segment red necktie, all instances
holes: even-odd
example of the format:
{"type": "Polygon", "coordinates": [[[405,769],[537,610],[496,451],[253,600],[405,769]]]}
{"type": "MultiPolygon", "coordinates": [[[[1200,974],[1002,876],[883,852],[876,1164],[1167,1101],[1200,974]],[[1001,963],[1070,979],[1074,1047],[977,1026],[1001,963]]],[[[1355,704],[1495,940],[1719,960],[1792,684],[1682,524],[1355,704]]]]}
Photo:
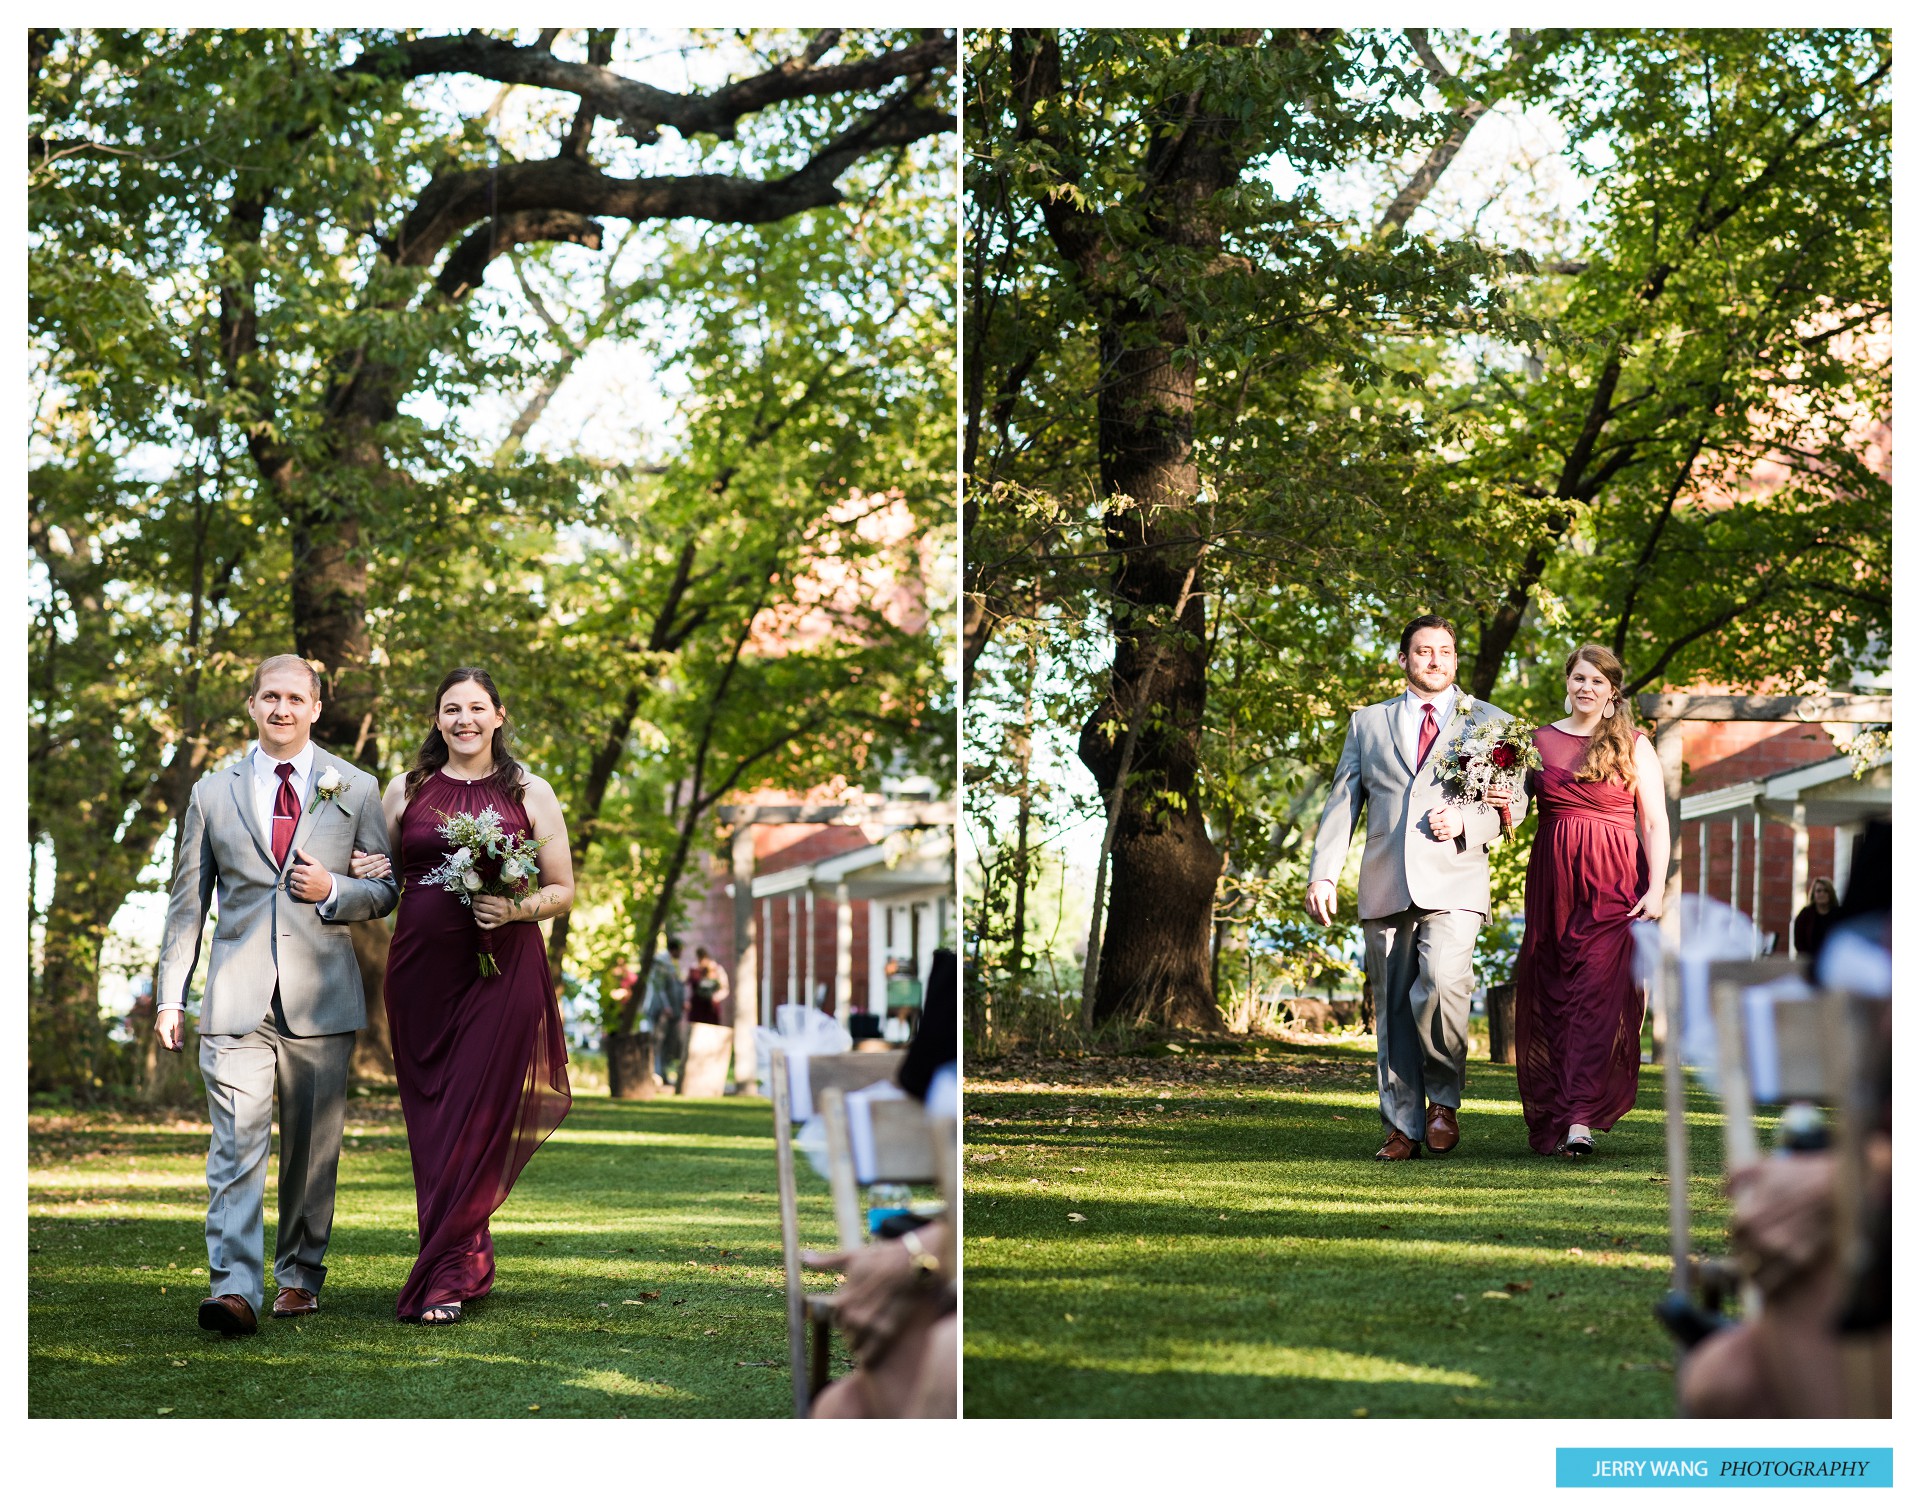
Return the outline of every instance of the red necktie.
{"type": "Polygon", "coordinates": [[[1418,739],[1415,766],[1417,770],[1423,764],[1438,737],[1438,729],[1433,706],[1430,702],[1423,702],[1423,718],[1418,739]]]}
{"type": "Polygon", "coordinates": [[[300,811],[298,801],[291,781],[294,770],[292,763],[278,763],[275,770],[280,782],[273,806],[271,840],[273,857],[277,867],[284,867],[292,845],[300,811]]]}

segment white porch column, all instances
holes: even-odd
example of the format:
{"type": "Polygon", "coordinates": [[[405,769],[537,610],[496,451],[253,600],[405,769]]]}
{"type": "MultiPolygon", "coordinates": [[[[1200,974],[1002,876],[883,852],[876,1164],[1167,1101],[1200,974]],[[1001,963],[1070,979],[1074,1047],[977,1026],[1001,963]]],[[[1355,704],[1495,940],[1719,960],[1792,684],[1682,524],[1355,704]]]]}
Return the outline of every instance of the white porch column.
{"type": "MultiPolygon", "coordinates": [[[[1662,769],[1669,830],[1680,830],[1680,806],[1683,773],[1684,721],[1665,720],[1655,723],[1654,745],[1662,769]]],[[[1680,937],[1680,910],[1681,882],[1678,845],[1675,844],[1665,879],[1665,905],[1660,928],[1668,944],[1677,944],[1680,937]]],[[[1663,1023],[1656,1018],[1655,1059],[1661,1059],[1664,1044],[1663,1023]]],[[[1704,855],[1706,836],[1705,821],[1696,822],[1703,848],[1702,889],[1704,894],[1704,855]]]]}
{"type": "Polygon", "coordinates": [[[733,1023],[732,1043],[735,1092],[750,1095],[756,1092],[754,1024],[760,1020],[763,1001],[755,995],[759,961],[755,950],[761,938],[755,932],[751,890],[756,863],[753,825],[744,823],[735,827],[731,848],[731,863],[734,888],[733,912],[734,967],[727,1016],[733,1023]]]}
{"type": "Polygon", "coordinates": [[[1864,830],[1861,822],[1848,822],[1834,828],[1834,843],[1832,865],[1832,880],[1836,903],[1845,893],[1849,879],[1854,839],[1864,830]]]}
{"type": "Polygon", "coordinates": [[[767,1025],[771,1027],[774,1021],[775,995],[774,991],[773,914],[771,897],[761,899],[761,928],[763,943],[761,947],[761,992],[767,1025]]]}
{"type": "Polygon", "coordinates": [[[1695,821],[1692,828],[1695,841],[1698,847],[1697,858],[1698,869],[1697,892],[1703,898],[1708,896],[1710,829],[1708,822],[1702,818],[1695,821]]]}
{"type": "Polygon", "coordinates": [[[1752,817],[1753,824],[1752,877],[1751,881],[1752,899],[1752,917],[1757,934],[1761,931],[1764,863],[1764,834],[1763,817],[1756,800],[1752,817]]]}
{"type": "Polygon", "coordinates": [[[1810,841],[1804,801],[1795,801],[1792,814],[1793,843],[1791,893],[1788,924],[1788,955],[1796,954],[1792,939],[1793,921],[1806,903],[1809,880],[1809,857],[1810,841]]]}
{"type": "Polygon", "coordinates": [[[868,1008],[877,1017],[885,1018],[886,1002],[886,980],[887,932],[890,921],[890,908],[882,899],[869,900],[868,991],[868,1008]]]}
{"type": "Polygon", "coordinates": [[[804,896],[805,960],[805,1006],[812,1007],[817,1006],[816,971],[815,895],[810,883],[804,896]]]}
{"type": "Polygon", "coordinates": [[[1731,849],[1731,861],[1729,895],[1729,905],[1738,911],[1740,895],[1740,838],[1741,822],[1737,812],[1729,821],[1731,849]]]}
{"type": "Polygon", "coordinates": [[[836,1016],[844,1026],[851,1011],[852,995],[852,953],[853,919],[851,903],[846,885],[842,883],[836,886],[835,896],[836,912],[836,935],[834,977],[834,996],[836,1007],[836,1016]]]}
{"type": "Polygon", "coordinates": [[[786,1001],[790,1003],[799,1002],[799,979],[797,939],[798,935],[798,912],[797,895],[790,892],[787,899],[788,942],[787,951],[787,986],[786,1001]]]}

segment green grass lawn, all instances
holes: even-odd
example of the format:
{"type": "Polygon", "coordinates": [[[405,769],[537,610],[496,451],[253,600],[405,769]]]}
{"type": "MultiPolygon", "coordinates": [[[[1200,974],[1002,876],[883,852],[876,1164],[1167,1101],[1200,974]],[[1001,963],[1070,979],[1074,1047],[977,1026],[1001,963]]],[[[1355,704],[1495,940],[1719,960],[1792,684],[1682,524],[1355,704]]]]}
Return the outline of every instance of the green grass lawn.
{"type": "MultiPolygon", "coordinates": [[[[1660,1071],[1643,1069],[1639,1105],[1583,1162],[1541,1158],[1528,1150],[1511,1068],[1472,1061],[1458,1151],[1395,1166],[1370,1159],[1381,1140],[1371,1039],[1305,1044],[1252,1040],[1144,1057],[1013,1058],[970,1066],[966,1102],[965,1412],[971,1416],[1671,1416],[1671,1344],[1649,1312],[1669,1280],[1668,1223],[1660,1071]]],[[[1720,1119],[1709,1097],[1689,1098],[1696,1251],[1720,1253],[1726,1206],[1718,1191],[1720,1119]]]]}
{"type": "MultiPolygon", "coordinates": [[[[791,1409],[770,1107],[758,1099],[628,1102],[578,1095],[565,1125],[539,1152],[492,1224],[498,1262],[495,1291],[456,1326],[436,1330],[397,1322],[393,1302],[414,1257],[414,1199],[398,1100],[388,1091],[352,1101],[322,1311],[313,1318],[262,1321],[258,1336],[230,1340],[198,1329],[195,1306],[207,1293],[203,1230],[206,1123],[193,1115],[34,1111],[29,1116],[29,1413],[33,1416],[783,1416],[791,1409]]],[[[823,1186],[802,1163],[803,1235],[818,1247],[833,1241],[823,1186]]],[[[274,1215],[271,1177],[266,1222],[270,1266],[274,1215]]]]}

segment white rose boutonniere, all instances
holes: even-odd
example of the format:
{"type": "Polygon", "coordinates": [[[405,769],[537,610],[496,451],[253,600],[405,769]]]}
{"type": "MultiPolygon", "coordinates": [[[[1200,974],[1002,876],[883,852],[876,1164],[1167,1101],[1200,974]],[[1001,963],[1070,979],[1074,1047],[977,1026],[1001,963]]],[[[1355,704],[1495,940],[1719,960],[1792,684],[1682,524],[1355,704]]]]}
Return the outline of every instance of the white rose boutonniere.
{"type": "Polygon", "coordinates": [[[306,810],[310,813],[317,809],[321,803],[337,800],[347,785],[336,769],[329,767],[322,772],[315,784],[315,793],[306,810]]]}

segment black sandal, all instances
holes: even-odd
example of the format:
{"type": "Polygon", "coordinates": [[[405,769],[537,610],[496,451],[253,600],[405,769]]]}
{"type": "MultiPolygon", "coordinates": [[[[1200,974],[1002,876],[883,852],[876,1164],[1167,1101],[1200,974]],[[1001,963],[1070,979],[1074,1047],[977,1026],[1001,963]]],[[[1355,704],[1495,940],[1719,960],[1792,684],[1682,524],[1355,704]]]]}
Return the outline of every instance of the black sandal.
{"type": "Polygon", "coordinates": [[[421,1325],[438,1326],[455,1324],[462,1319],[462,1308],[459,1302],[434,1304],[423,1310],[418,1320],[421,1325]]]}
{"type": "Polygon", "coordinates": [[[1566,1157],[1582,1157],[1592,1155],[1595,1148],[1594,1141],[1590,1134],[1580,1135],[1569,1134],[1563,1141],[1560,1153],[1566,1157]]]}

